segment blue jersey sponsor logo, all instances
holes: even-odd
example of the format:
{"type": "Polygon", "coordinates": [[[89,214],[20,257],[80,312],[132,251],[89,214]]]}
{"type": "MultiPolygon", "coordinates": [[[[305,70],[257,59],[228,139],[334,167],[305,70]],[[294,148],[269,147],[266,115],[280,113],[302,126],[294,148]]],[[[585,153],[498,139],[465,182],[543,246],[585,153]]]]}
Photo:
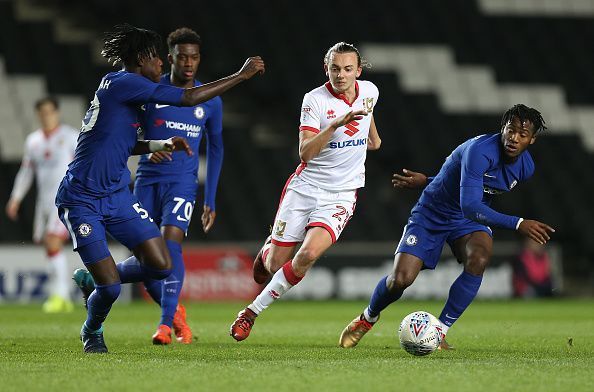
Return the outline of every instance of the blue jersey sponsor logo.
{"type": "Polygon", "coordinates": [[[330,142],[329,144],[329,148],[332,149],[360,146],[365,145],[367,144],[367,140],[366,138],[362,138],[360,139],[353,140],[349,140],[338,142],[330,142]]]}

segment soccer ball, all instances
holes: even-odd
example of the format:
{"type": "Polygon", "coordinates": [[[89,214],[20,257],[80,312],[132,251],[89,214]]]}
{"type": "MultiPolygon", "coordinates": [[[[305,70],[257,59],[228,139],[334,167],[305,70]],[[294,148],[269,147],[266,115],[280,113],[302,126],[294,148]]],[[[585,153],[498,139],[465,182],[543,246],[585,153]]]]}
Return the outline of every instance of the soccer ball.
{"type": "Polygon", "coordinates": [[[401,322],[398,333],[401,347],[411,354],[417,356],[422,356],[427,355],[435,351],[440,345],[442,337],[442,329],[440,321],[436,317],[429,313],[424,311],[416,311],[406,316],[401,322]]]}

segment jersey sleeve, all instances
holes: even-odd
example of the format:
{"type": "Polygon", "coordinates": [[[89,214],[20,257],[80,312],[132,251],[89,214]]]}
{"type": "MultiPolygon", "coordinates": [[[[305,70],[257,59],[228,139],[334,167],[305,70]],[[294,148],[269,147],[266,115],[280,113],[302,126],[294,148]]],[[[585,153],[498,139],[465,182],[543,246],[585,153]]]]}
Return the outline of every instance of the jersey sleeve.
{"type": "Polygon", "coordinates": [[[500,213],[494,210],[482,201],[483,197],[483,176],[490,166],[491,161],[487,153],[481,150],[479,144],[472,144],[463,154],[461,165],[460,194],[460,206],[465,217],[472,220],[485,225],[510,229],[515,229],[518,223],[520,218],[500,213]]]}
{"type": "Polygon", "coordinates": [[[22,200],[30,188],[31,187],[34,175],[34,164],[31,158],[30,148],[30,138],[28,138],[25,144],[24,153],[21,165],[15,179],[12,192],[10,198],[19,202],[22,200]]]}
{"type": "Polygon", "coordinates": [[[210,135],[217,133],[222,133],[222,99],[219,97],[215,97],[212,101],[213,105],[205,123],[207,129],[207,133],[210,135]]]}
{"type": "Polygon", "coordinates": [[[301,109],[301,115],[299,131],[310,131],[315,133],[319,133],[321,129],[320,113],[321,111],[320,104],[311,93],[307,93],[304,97],[301,109]]]}
{"type": "Polygon", "coordinates": [[[222,100],[218,97],[213,100],[214,103],[212,111],[210,112],[206,122],[207,131],[206,133],[207,143],[206,147],[207,151],[207,170],[205,184],[205,191],[204,204],[210,207],[214,212],[216,209],[215,202],[218,183],[223,161],[224,152],[224,148],[222,132],[222,100]]]}
{"type": "Polygon", "coordinates": [[[172,86],[155,83],[144,77],[137,74],[131,73],[120,79],[113,87],[116,88],[115,94],[118,94],[122,102],[133,104],[141,104],[150,102],[180,106],[184,89],[172,86]]]}

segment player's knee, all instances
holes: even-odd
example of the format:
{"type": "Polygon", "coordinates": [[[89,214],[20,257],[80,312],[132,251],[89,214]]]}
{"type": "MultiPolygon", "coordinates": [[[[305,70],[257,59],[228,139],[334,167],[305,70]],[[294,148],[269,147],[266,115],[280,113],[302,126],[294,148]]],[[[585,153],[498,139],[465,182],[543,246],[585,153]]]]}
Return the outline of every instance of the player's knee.
{"type": "Polygon", "coordinates": [[[167,269],[151,268],[147,268],[147,274],[151,279],[158,280],[162,280],[167,278],[171,275],[172,271],[171,267],[167,269]]]}
{"type": "Polygon", "coordinates": [[[390,275],[387,281],[387,286],[389,290],[393,292],[401,290],[405,290],[407,288],[413,283],[415,279],[415,275],[406,271],[399,271],[395,274],[390,275]]]}
{"type": "Polygon", "coordinates": [[[486,268],[489,263],[490,259],[488,252],[482,249],[471,250],[467,256],[467,262],[465,268],[466,271],[474,275],[482,275],[486,268]]]}
{"type": "Polygon", "coordinates": [[[307,263],[312,263],[314,262],[320,257],[321,253],[320,251],[310,247],[302,247],[296,256],[300,261],[300,262],[304,264],[307,263]]]}

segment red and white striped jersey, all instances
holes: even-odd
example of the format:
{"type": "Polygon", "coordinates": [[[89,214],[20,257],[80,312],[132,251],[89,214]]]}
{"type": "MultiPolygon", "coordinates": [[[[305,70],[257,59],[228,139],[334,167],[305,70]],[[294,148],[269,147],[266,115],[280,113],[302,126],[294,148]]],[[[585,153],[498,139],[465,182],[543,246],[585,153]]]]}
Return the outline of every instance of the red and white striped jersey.
{"type": "Polygon", "coordinates": [[[300,131],[311,131],[317,133],[329,126],[334,120],[349,112],[363,109],[367,110],[369,114],[360,120],[355,120],[336,130],[318,156],[306,163],[302,162],[295,173],[305,181],[322,189],[333,191],[351,190],[363,187],[365,183],[365,162],[367,150],[367,142],[372,115],[379,96],[378,88],[370,81],[355,81],[356,97],[351,105],[344,96],[336,93],[329,82],[305,94],[301,110],[300,131]]]}

